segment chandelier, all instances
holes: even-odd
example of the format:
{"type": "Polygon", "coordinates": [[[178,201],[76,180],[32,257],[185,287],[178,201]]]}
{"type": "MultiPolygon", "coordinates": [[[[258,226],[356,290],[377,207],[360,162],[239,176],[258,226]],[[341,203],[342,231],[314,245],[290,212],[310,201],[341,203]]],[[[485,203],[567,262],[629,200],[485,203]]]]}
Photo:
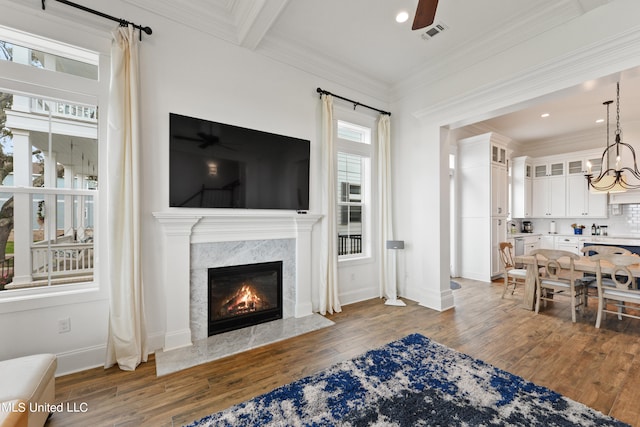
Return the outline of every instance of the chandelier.
{"type": "Polygon", "coordinates": [[[618,81],[617,86],[616,111],[616,121],[615,142],[609,145],[609,106],[613,101],[603,102],[607,107],[607,144],[601,159],[601,173],[595,178],[591,171],[592,167],[591,163],[587,161],[587,172],[585,176],[587,180],[588,186],[591,192],[600,192],[617,193],[624,192],[630,189],[640,189],[640,171],[637,166],[635,150],[630,144],[622,142],[620,123],[620,86],[618,81]],[[621,166],[621,151],[623,148],[628,150],[633,161],[633,167],[621,166]],[[610,160],[615,154],[615,168],[610,166],[610,160]],[[633,177],[636,184],[628,182],[628,176],[633,177]]]}

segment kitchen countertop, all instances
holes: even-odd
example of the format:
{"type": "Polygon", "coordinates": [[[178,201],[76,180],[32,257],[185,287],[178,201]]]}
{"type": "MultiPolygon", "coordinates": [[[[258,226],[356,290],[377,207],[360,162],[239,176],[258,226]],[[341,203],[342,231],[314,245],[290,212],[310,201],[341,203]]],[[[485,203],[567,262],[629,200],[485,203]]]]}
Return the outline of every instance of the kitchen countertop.
{"type": "Polygon", "coordinates": [[[640,236],[630,236],[584,236],[581,240],[586,243],[610,243],[622,245],[633,246],[640,246],[640,236]]]}
{"type": "Polygon", "coordinates": [[[621,239],[624,240],[640,240],[640,234],[616,235],[609,235],[605,236],[601,235],[579,234],[567,233],[557,233],[553,234],[549,233],[537,233],[508,233],[507,237],[512,238],[542,236],[572,237],[576,237],[584,241],[602,241],[610,239],[613,240],[621,239]]]}
{"type": "Polygon", "coordinates": [[[566,237],[564,238],[575,237],[584,243],[603,243],[616,244],[630,246],[640,246],[640,235],[635,235],[631,234],[627,235],[606,235],[608,236],[584,234],[579,235],[568,233],[558,233],[554,234],[546,233],[532,233],[508,233],[508,238],[538,237],[545,236],[566,237]]]}
{"type": "Polygon", "coordinates": [[[508,233],[508,235],[506,236],[513,238],[521,237],[534,236],[539,236],[543,234],[541,233],[537,233],[533,232],[535,233],[508,233]]]}

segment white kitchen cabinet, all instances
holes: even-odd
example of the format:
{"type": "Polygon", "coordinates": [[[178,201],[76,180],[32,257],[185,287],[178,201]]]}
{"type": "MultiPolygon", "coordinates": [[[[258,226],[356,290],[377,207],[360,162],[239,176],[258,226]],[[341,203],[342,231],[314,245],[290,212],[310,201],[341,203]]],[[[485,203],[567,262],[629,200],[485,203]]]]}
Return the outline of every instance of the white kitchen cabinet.
{"type": "Polygon", "coordinates": [[[565,176],[565,160],[553,160],[551,161],[545,161],[542,163],[537,163],[533,165],[534,174],[534,178],[538,178],[552,176],[565,176]]]}
{"type": "Polygon", "coordinates": [[[528,218],[532,217],[532,201],[533,183],[532,179],[533,173],[533,168],[531,158],[526,156],[517,157],[512,160],[512,218],[528,218]]]}
{"type": "Polygon", "coordinates": [[[530,254],[532,250],[539,249],[541,246],[541,236],[529,236],[525,238],[524,243],[524,254],[526,255],[530,254]]]}
{"type": "Polygon", "coordinates": [[[506,166],[507,162],[506,147],[502,142],[496,142],[492,143],[491,150],[491,156],[492,162],[496,164],[500,164],[506,166]]]}
{"type": "Polygon", "coordinates": [[[567,236],[555,236],[555,249],[568,251],[579,255],[583,255],[582,254],[581,250],[582,244],[579,237],[567,236]]]}
{"type": "Polygon", "coordinates": [[[607,193],[593,193],[589,191],[586,179],[583,174],[576,174],[567,176],[567,216],[577,218],[607,218],[607,193]]]}
{"type": "Polygon", "coordinates": [[[507,234],[506,219],[503,218],[493,217],[491,221],[492,238],[491,247],[491,277],[495,277],[502,274],[502,269],[501,260],[499,254],[499,246],[501,242],[507,241],[507,234]]]}
{"type": "Polygon", "coordinates": [[[553,235],[542,235],[540,238],[540,248],[543,249],[554,249],[555,247],[555,236],[553,235]]]}
{"type": "MultiPolygon", "coordinates": [[[[531,209],[531,218],[574,218],[578,220],[584,218],[606,218],[608,214],[608,200],[611,204],[611,197],[601,193],[591,193],[588,189],[585,174],[590,170],[595,176],[600,173],[602,165],[601,152],[597,150],[584,151],[561,155],[556,155],[526,160],[533,165],[531,209]]],[[[516,174],[521,173],[520,169],[515,167],[517,157],[514,161],[513,176],[514,212],[521,213],[519,206],[520,201],[515,198],[516,191],[522,186],[520,182],[521,178],[516,174]]]]}
{"type": "Polygon", "coordinates": [[[532,216],[536,218],[561,218],[566,216],[566,184],[565,176],[547,176],[534,178],[532,188],[532,216]]]}
{"type": "Polygon", "coordinates": [[[508,187],[508,175],[506,166],[493,163],[491,166],[491,183],[492,205],[491,203],[492,211],[492,216],[506,217],[508,213],[508,209],[507,205],[508,201],[507,195],[508,187]]]}
{"type": "Polygon", "coordinates": [[[594,151],[592,152],[582,152],[574,155],[574,154],[569,155],[567,159],[567,175],[580,175],[584,176],[589,170],[595,177],[601,172],[602,160],[602,151],[594,151]]]}
{"type": "Polygon", "coordinates": [[[510,139],[491,132],[457,141],[458,149],[456,174],[457,186],[459,190],[461,237],[465,242],[460,244],[460,273],[462,277],[485,281],[489,281],[501,273],[499,253],[499,243],[506,240],[508,205],[507,145],[510,139]]]}
{"type": "Polygon", "coordinates": [[[532,189],[532,216],[538,218],[557,218],[566,216],[566,198],[565,159],[557,159],[545,160],[539,163],[534,163],[533,168],[534,173],[532,189]]]}
{"type": "Polygon", "coordinates": [[[593,152],[581,153],[568,157],[567,164],[567,216],[575,218],[603,218],[607,217],[607,206],[608,198],[606,193],[593,193],[589,191],[585,174],[589,171],[596,176],[600,173],[602,161],[601,152],[595,151],[593,152]]]}

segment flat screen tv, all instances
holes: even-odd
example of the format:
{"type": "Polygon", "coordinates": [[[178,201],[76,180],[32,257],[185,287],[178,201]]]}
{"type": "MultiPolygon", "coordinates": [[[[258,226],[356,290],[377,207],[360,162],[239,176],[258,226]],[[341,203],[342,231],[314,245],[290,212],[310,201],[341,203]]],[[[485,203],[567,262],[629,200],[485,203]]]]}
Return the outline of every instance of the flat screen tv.
{"type": "Polygon", "coordinates": [[[171,207],[200,208],[229,208],[303,210],[309,210],[309,187],[310,141],[176,114],[170,113],[170,146],[169,195],[171,207]]]}

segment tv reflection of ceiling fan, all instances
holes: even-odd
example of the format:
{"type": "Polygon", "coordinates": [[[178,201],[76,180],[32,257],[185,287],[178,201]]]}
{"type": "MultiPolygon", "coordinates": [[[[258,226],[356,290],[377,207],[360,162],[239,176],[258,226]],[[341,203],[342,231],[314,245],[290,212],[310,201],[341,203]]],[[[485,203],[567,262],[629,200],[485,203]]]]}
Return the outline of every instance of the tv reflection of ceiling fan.
{"type": "Polygon", "coordinates": [[[220,143],[220,140],[218,136],[211,133],[197,132],[197,138],[193,137],[176,135],[175,138],[186,140],[200,142],[199,146],[201,149],[205,149],[211,146],[218,146],[229,150],[236,151],[236,149],[220,143]]]}
{"type": "Polygon", "coordinates": [[[438,3],[438,0],[419,0],[414,19],[412,27],[412,30],[417,30],[431,25],[434,21],[437,7],[438,3]]]}

